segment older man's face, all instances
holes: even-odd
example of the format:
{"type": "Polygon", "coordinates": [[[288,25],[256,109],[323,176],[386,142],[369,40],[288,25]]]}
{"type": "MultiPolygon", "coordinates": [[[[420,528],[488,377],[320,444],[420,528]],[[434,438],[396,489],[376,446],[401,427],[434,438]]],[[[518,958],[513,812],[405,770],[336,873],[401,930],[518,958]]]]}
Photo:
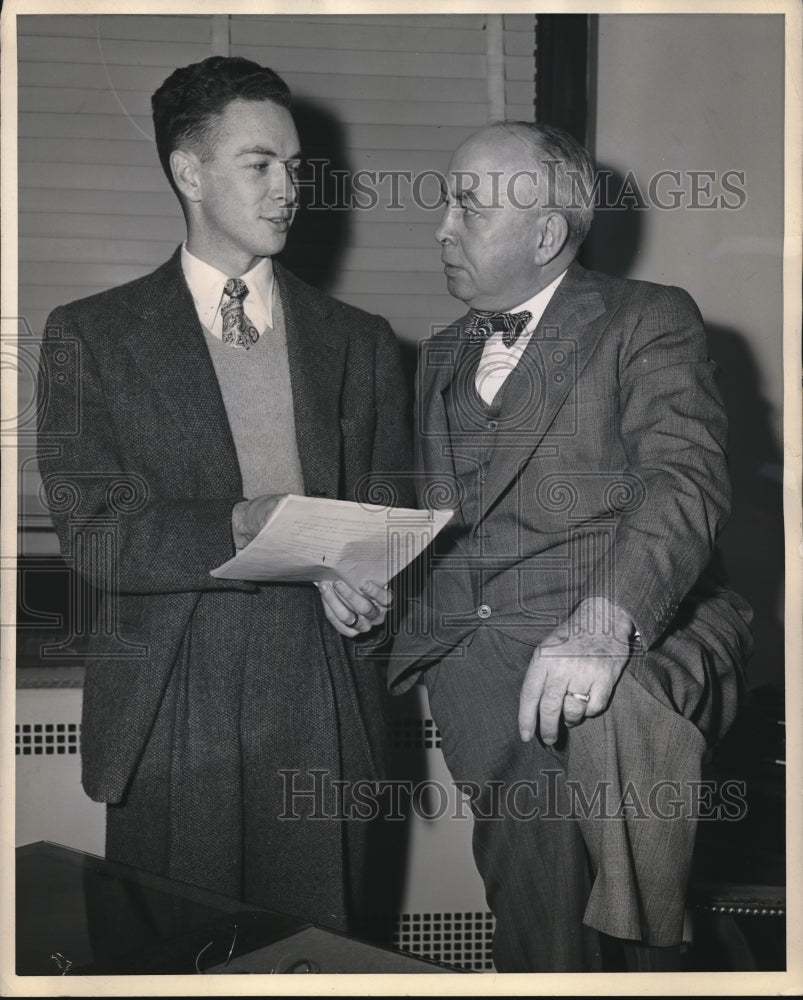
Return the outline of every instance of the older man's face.
{"type": "Polygon", "coordinates": [[[541,214],[536,207],[523,207],[534,203],[534,184],[522,172],[533,171],[534,165],[524,153],[520,141],[502,130],[490,129],[472,137],[457,150],[452,158],[447,176],[446,205],[435,237],[440,243],[449,293],[472,307],[485,310],[505,310],[519,305],[538,291],[539,268],[534,259],[541,214]]]}

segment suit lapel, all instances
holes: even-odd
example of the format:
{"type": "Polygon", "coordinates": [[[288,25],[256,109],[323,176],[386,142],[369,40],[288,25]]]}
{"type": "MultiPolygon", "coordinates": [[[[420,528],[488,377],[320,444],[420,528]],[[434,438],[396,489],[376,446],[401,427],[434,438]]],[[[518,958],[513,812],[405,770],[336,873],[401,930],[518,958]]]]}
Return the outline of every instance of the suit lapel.
{"type": "MultiPolygon", "coordinates": [[[[477,457],[477,433],[484,431],[488,417],[484,412],[480,398],[474,387],[477,369],[484,350],[484,342],[472,343],[463,335],[457,353],[455,368],[439,395],[443,402],[448,428],[448,452],[446,456],[450,463],[449,468],[456,478],[462,476],[461,469],[465,471],[467,462],[469,467],[474,467],[477,457]],[[479,420],[481,427],[477,426],[479,420]]],[[[466,522],[466,508],[460,504],[459,516],[466,522]]],[[[465,322],[465,318],[459,323],[462,331],[465,322]]]]}
{"type": "Polygon", "coordinates": [[[331,311],[322,298],[310,295],[305,285],[274,261],[274,270],[284,313],[298,448],[307,494],[336,498],[339,494],[342,438],[340,428],[340,397],[345,365],[345,351],[339,346],[331,332],[331,311]]]}
{"type": "Polygon", "coordinates": [[[172,413],[175,433],[184,437],[191,447],[199,452],[198,475],[211,478],[217,487],[225,492],[241,493],[242,484],[238,460],[218,382],[195,307],[181,268],[179,248],[168,262],[152,274],[127,303],[130,309],[138,314],[139,322],[131,325],[123,340],[161,404],[172,413]],[[215,456],[213,462],[206,461],[209,455],[215,456]]]}
{"type": "Polygon", "coordinates": [[[522,467],[541,443],[576,384],[577,379],[589,361],[610,319],[596,278],[575,262],[570,267],[547,307],[519,363],[505,383],[500,416],[498,441],[489,468],[485,510],[489,510],[518,475],[522,467]]]}
{"type": "Polygon", "coordinates": [[[419,501],[423,504],[431,493],[427,488],[440,481],[446,488],[438,493],[447,499],[443,506],[456,507],[451,497],[456,479],[453,452],[458,430],[450,425],[447,401],[448,390],[460,362],[465,345],[461,337],[462,323],[457,323],[441,332],[435,339],[422,342],[419,348],[417,371],[418,382],[415,444],[417,467],[426,471],[426,482],[419,484],[419,501]]]}

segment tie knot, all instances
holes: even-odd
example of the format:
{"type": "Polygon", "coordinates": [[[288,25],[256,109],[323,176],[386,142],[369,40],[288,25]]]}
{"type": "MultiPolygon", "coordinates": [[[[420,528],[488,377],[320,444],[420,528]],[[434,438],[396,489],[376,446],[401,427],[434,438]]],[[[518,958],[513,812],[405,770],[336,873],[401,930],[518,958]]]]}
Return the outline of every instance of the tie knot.
{"type": "Polygon", "coordinates": [[[243,301],[248,294],[249,290],[245,282],[240,278],[229,278],[224,287],[224,292],[233,299],[243,301]]]}
{"type": "Polygon", "coordinates": [[[477,342],[488,338],[497,332],[503,332],[503,344],[509,348],[514,344],[532,318],[532,314],[527,310],[516,313],[472,310],[466,328],[466,334],[472,342],[477,342]]]}

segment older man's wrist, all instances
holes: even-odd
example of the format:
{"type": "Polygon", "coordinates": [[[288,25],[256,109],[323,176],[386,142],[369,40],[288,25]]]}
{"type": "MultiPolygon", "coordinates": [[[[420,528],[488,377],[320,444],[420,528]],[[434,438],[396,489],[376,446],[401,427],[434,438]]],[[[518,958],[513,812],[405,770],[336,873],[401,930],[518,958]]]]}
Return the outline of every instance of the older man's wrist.
{"type": "Polygon", "coordinates": [[[629,644],[638,640],[638,632],[630,615],[625,609],[600,595],[583,599],[575,608],[572,615],[572,624],[577,630],[596,635],[611,635],[621,642],[629,644]]]}

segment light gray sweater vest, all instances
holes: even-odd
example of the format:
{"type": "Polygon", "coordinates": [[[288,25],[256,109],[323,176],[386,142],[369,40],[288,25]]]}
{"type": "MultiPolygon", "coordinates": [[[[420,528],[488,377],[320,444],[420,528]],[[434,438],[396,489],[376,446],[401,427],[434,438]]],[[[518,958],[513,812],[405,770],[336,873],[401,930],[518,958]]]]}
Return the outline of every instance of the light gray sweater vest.
{"type": "Polygon", "coordinates": [[[305,493],[297,444],[284,318],[280,298],[275,289],[273,303],[273,329],[266,328],[249,350],[236,349],[225,344],[205,329],[206,340],[220,387],[237,454],[243,481],[243,498],[251,499],[266,493],[305,493]]]}

